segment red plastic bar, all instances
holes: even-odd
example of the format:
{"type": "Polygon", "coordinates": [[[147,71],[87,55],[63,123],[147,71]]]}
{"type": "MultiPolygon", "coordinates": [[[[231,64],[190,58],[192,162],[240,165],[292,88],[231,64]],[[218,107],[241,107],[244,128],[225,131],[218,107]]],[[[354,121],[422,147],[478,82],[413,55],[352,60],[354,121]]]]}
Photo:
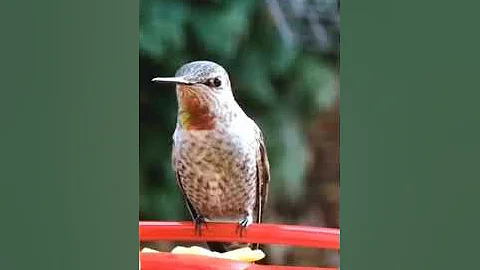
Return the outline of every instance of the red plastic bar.
{"type": "Polygon", "coordinates": [[[209,223],[202,229],[202,236],[196,235],[192,222],[169,222],[141,221],[139,224],[140,241],[156,241],[160,240],[204,242],[208,241],[243,242],[270,244],[282,244],[296,246],[331,249],[340,250],[340,229],[290,225],[268,224],[251,224],[241,239],[236,232],[237,225],[229,223],[209,223]]]}
{"type": "Polygon", "coordinates": [[[153,253],[141,253],[140,257],[141,263],[141,270],[189,270],[193,269],[200,270],[336,270],[336,268],[299,267],[285,266],[275,266],[254,264],[245,262],[231,260],[198,255],[180,254],[175,254],[164,252],[157,252],[153,253]]]}

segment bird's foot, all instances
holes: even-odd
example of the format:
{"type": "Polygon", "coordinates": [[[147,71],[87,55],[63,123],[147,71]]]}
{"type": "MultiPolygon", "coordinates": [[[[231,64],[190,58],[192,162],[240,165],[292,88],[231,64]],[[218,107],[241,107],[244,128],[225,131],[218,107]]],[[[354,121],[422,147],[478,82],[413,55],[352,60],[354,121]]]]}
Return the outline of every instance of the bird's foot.
{"type": "Polygon", "coordinates": [[[244,218],[239,221],[236,232],[237,233],[242,237],[244,233],[245,233],[248,226],[250,226],[253,222],[253,217],[249,214],[247,214],[244,218]]]}
{"type": "Polygon", "coordinates": [[[207,225],[205,221],[204,217],[200,216],[196,216],[198,217],[194,218],[195,229],[195,233],[199,236],[203,235],[202,234],[202,226],[203,224],[206,228],[207,225]]]}

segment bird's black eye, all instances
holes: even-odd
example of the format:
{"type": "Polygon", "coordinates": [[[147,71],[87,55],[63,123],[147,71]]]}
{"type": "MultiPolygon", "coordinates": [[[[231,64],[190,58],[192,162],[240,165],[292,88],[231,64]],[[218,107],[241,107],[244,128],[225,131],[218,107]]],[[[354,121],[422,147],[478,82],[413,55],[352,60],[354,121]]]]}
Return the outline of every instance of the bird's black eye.
{"type": "Polygon", "coordinates": [[[221,81],[217,76],[216,78],[207,80],[204,84],[210,87],[217,87],[221,86],[222,82],[221,81]]]}
{"type": "Polygon", "coordinates": [[[221,86],[221,80],[218,78],[214,78],[213,83],[214,86],[217,87],[221,86]]]}

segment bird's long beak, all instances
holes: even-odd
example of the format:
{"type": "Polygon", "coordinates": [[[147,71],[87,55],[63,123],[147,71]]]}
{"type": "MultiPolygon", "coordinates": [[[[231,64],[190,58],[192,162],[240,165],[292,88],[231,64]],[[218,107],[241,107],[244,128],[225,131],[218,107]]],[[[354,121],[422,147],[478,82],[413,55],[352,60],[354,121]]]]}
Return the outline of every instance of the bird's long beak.
{"type": "Polygon", "coordinates": [[[182,77],[157,77],[150,80],[153,82],[162,82],[171,83],[188,84],[192,84],[194,83],[187,80],[182,77]]]}

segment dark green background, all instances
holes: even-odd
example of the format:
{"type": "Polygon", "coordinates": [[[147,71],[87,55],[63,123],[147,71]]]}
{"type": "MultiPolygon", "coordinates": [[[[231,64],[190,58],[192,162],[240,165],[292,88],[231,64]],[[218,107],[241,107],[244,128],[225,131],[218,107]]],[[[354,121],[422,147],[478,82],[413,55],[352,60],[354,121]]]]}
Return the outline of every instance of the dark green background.
{"type": "MultiPolygon", "coordinates": [[[[2,213],[0,269],[134,269],[138,262],[138,67],[138,2],[98,1],[63,2],[62,1],[2,3],[0,9],[0,28],[2,32],[0,104],[1,142],[0,208],[2,213]]],[[[421,3],[417,1],[404,2],[364,1],[343,3],[342,37],[341,176],[343,183],[341,209],[342,243],[342,264],[345,269],[442,269],[477,268],[476,255],[478,219],[478,145],[477,73],[475,53],[479,44],[474,38],[476,31],[475,8],[458,3],[444,2],[421,3]]]]}

